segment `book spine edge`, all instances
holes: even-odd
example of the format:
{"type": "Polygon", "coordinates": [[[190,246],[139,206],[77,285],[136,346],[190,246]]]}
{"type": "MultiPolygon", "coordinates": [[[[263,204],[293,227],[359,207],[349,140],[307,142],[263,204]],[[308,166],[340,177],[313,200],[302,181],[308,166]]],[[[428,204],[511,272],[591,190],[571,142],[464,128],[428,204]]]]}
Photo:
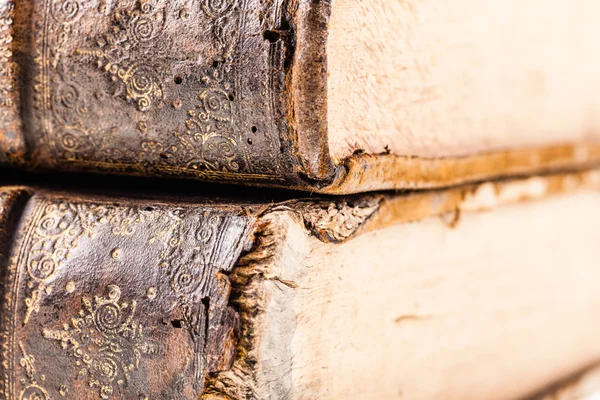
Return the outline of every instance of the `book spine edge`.
{"type": "Polygon", "coordinates": [[[19,187],[0,188],[0,398],[9,400],[12,395],[14,381],[12,367],[14,356],[14,350],[11,344],[13,333],[13,316],[14,304],[13,287],[17,280],[16,272],[13,266],[13,260],[11,254],[15,243],[19,241],[18,226],[24,214],[26,206],[31,195],[27,189],[19,187]]]}
{"type": "Polygon", "coordinates": [[[334,163],[330,155],[328,142],[327,107],[327,51],[328,25],[331,12],[331,0],[301,0],[291,12],[294,25],[295,37],[293,66],[288,75],[288,85],[291,89],[289,94],[289,115],[294,119],[290,124],[290,133],[294,144],[293,155],[300,159],[301,170],[299,173],[303,179],[313,186],[319,188],[327,186],[333,182],[338,168],[334,163]]]}

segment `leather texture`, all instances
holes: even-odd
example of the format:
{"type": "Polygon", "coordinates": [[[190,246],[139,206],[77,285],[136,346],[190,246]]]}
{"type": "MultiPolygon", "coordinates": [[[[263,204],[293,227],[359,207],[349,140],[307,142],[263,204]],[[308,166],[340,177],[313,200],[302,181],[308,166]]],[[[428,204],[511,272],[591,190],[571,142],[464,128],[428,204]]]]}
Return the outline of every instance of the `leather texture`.
{"type": "Polygon", "coordinates": [[[228,369],[233,361],[239,326],[239,315],[228,305],[230,285],[227,275],[251,238],[255,211],[242,206],[194,205],[60,195],[41,191],[30,197],[17,189],[0,192],[1,223],[5,229],[0,232],[3,258],[0,270],[2,286],[0,345],[2,356],[0,367],[0,398],[7,400],[39,399],[44,400],[65,398],[86,400],[111,399],[198,399],[203,392],[205,379],[209,374],[228,369]]]}
{"type": "Polygon", "coordinates": [[[24,164],[44,168],[195,177],[203,179],[281,185],[287,181],[298,180],[298,163],[288,136],[287,103],[285,99],[286,69],[290,67],[295,47],[287,0],[27,0],[16,2],[8,0],[0,11],[0,35],[5,32],[4,46],[11,54],[0,61],[4,69],[9,66],[18,77],[17,86],[5,76],[0,87],[22,101],[23,113],[9,118],[19,126],[11,131],[0,126],[5,156],[20,152],[8,139],[14,136],[26,137],[28,153],[24,164]]]}

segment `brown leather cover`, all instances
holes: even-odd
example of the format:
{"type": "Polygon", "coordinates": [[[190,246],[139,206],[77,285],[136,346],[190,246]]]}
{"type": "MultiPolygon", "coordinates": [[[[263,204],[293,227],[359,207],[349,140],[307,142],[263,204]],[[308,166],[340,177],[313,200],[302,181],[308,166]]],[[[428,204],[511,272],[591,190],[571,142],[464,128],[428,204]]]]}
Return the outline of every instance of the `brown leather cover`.
{"type": "Polygon", "coordinates": [[[11,73],[0,73],[0,90],[8,93],[22,101],[22,114],[10,113],[15,109],[3,107],[0,143],[5,159],[17,151],[11,141],[13,137],[27,138],[28,154],[22,162],[36,167],[161,175],[191,176],[206,179],[282,185],[287,181],[298,181],[298,167],[289,141],[284,97],[286,68],[290,67],[293,54],[293,31],[287,2],[280,0],[26,0],[18,2],[4,0],[0,15],[0,65],[11,73]]]}
{"type": "Polygon", "coordinates": [[[197,399],[203,392],[204,381],[208,374],[229,368],[234,357],[239,317],[228,305],[230,285],[227,274],[248,243],[255,219],[256,210],[246,206],[195,205],[99,198],[86,198],[39,192],[30,197],[22,188],[0,191],[0,249],[1,259],[0,346],[2,350],[0,368],[0,398],[7,400],[95,399],[197,399]]]}

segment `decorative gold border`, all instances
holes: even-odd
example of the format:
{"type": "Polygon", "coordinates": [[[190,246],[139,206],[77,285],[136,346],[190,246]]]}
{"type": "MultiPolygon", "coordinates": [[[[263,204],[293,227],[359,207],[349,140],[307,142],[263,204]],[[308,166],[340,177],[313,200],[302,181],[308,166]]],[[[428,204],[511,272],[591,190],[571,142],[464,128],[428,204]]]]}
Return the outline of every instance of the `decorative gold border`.
{"type": "Polygon", "coordinates": [[[25,254],[30,243],[36,226],[43,213],[44,207],[43,202],[36,205],[33,217],[27,222],[26,235],[18,241],[19,250],[18,254],[11,261],[8,270],[7,283],[13,287],[7,291],[6,298],[7,303],[4,308],[4,312],[9,312],[9,318],[12,319],[10,336],[7,341],[6,346],[7,360],[5,360],[7,369],[10,370],[8,379],[5,378],[5,384],[7,400],[17,400],[18,396],[15,391],[16,373],[18,366],[16,360],[16,354],[14,350],[18,348],[15,333],[15,328],[18,322],[18,312],[19,308],[18,299],[20,288],[21,277],[25,262],[25,254]]]}

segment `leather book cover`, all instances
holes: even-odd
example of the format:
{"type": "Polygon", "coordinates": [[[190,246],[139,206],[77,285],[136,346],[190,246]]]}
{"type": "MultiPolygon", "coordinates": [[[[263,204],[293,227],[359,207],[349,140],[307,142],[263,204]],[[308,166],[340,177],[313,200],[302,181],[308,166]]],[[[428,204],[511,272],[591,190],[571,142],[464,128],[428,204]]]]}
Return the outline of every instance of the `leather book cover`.
{"type": "Polygon", "coordinates": [[[240,319],[228,304],[230,286],[226,276],[246,245],[254,217],[245,214],[241,206],[202,206],[106,200],[96,200],[40,192],[36,194],[30,189],[6,188],[0,194],[2,259],[1,278],[0,339],[2,351],[0,369],[0,398],[8,400],[95,399],[198,399],[204,390],[204,381],[208,374],[228,369],[234,358],[240,319]]]}

